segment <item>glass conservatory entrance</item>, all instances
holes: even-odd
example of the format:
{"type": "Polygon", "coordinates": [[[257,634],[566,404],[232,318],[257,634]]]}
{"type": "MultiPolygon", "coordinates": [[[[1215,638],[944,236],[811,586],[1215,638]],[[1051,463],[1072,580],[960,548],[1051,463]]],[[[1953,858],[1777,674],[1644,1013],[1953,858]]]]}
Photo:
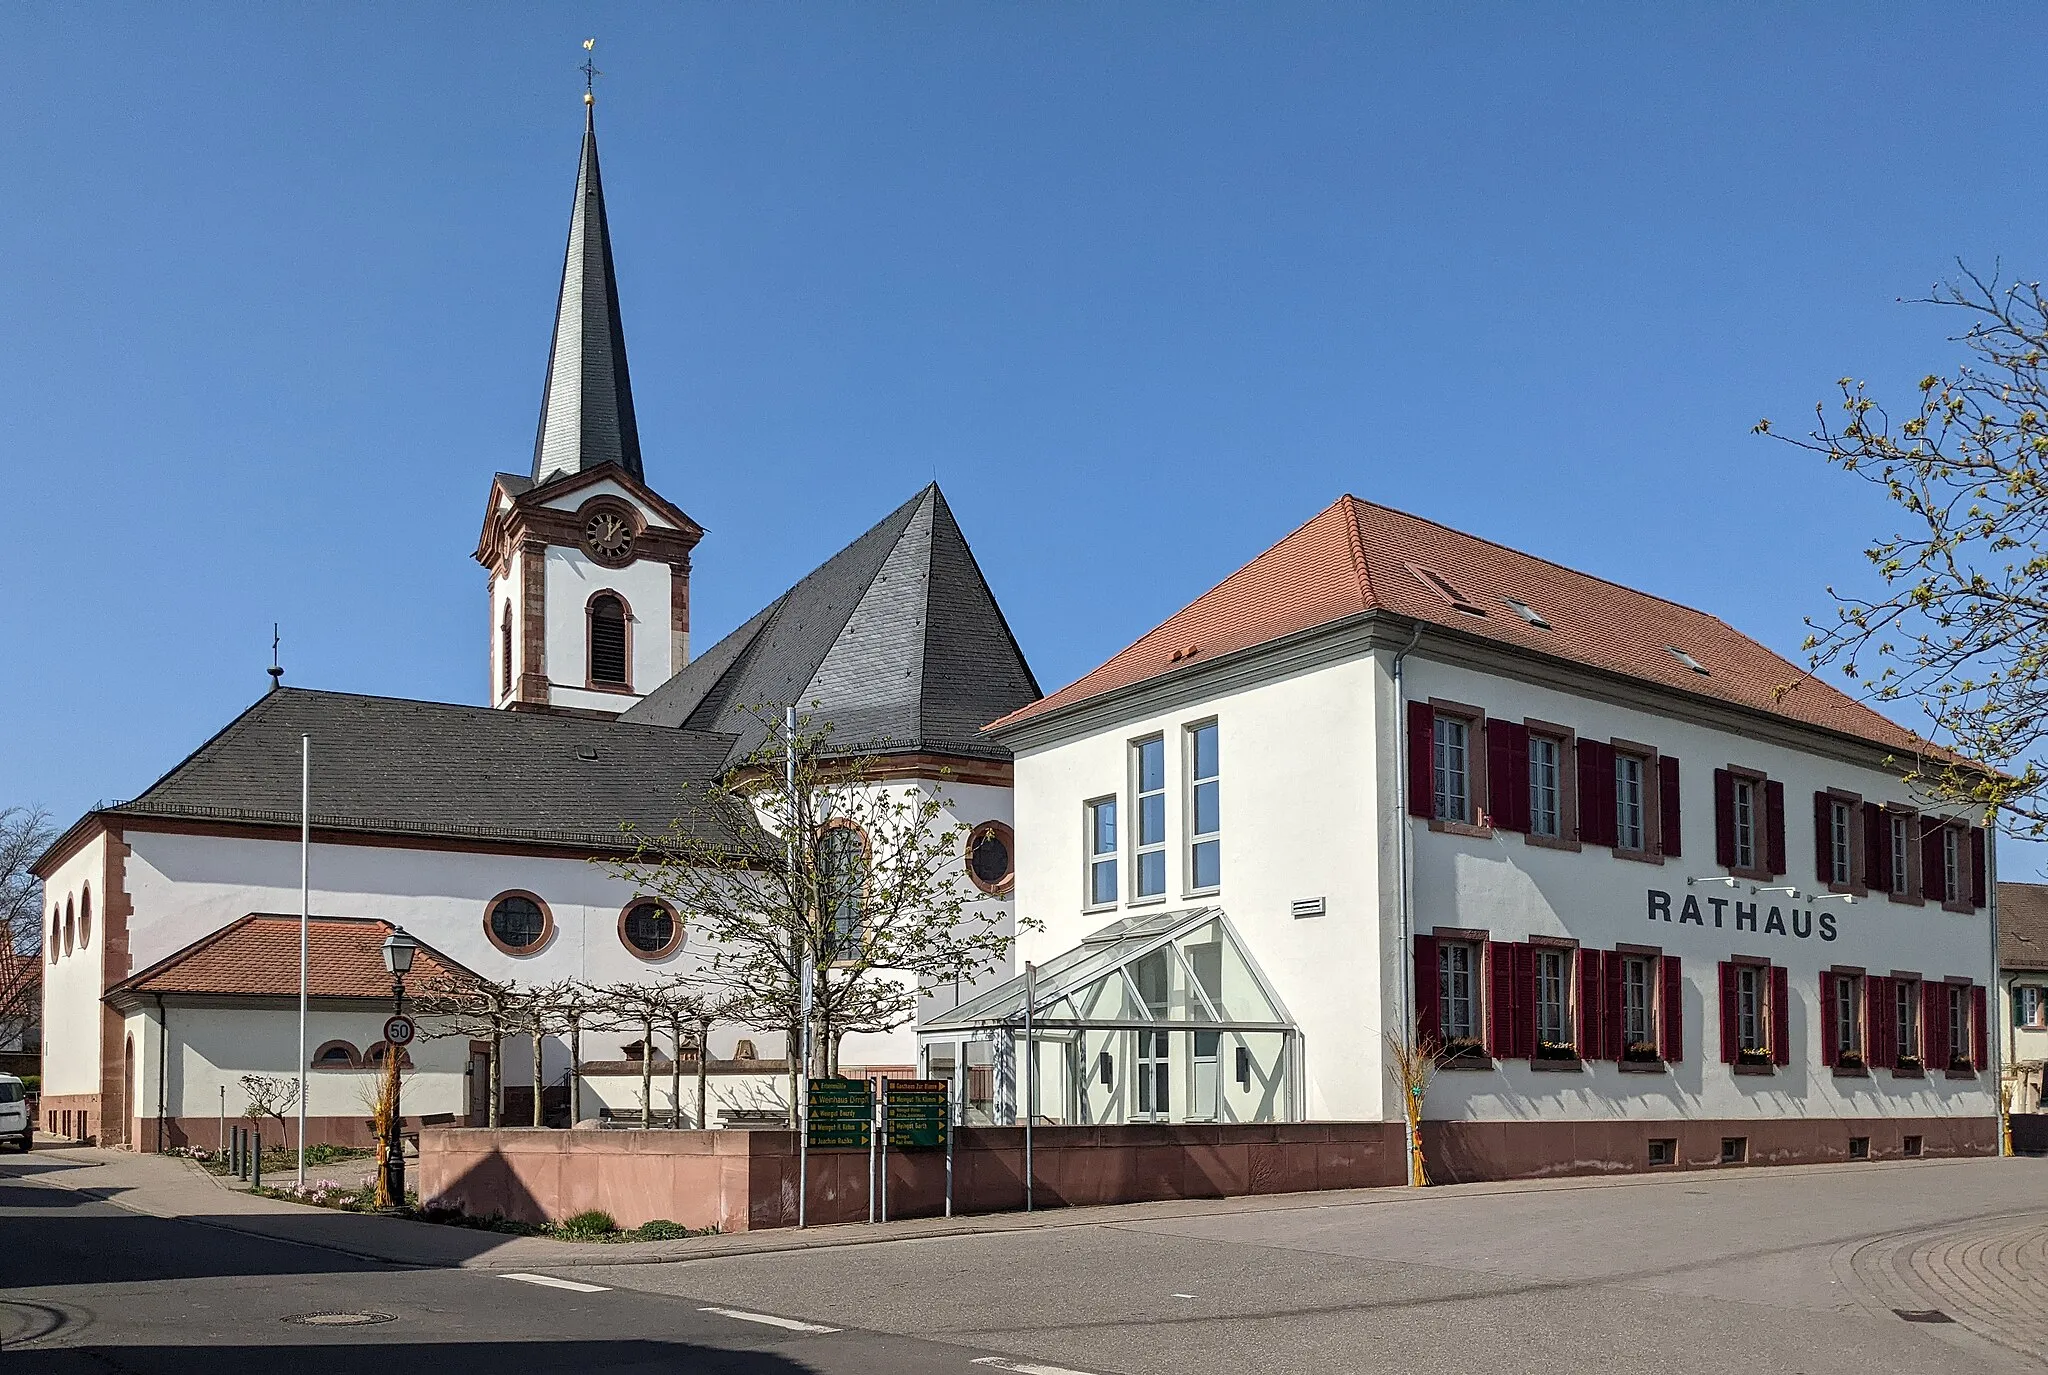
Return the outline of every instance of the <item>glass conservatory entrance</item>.
{"type": "Polygon", "coordinates": [[[1027,1109],[1040,1124],[1104,1125],[1137,1122],[1262,1122],[1298,1120],[1299,1031],[1220,908],[1198,908],[1126,918],[1094,933],[1073,949],[922,1024],[917,1035],[924,1074],[957,1080],[956,1100],[968,1106],[968,1119],[1014,1124],[1027,1109]]]}

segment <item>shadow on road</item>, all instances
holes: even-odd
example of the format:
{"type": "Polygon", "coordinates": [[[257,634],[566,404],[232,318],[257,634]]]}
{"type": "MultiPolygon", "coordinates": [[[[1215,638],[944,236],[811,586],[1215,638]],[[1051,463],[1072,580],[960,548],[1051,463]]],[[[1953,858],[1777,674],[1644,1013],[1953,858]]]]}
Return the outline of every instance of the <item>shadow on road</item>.
{"type": "Polygon", "coordinates": [[[721,1350],[692,1343],[637,1340],[413,1343],[376,1341],[374,1327],[322,1332],[304,1344],[212,1346],[95,1345],[10,1348],[6,1369],[20,1375],[186,1375],[191,1372],[291,1370],[292,1375],[362,1375],[363,1370],[432,1371],[436,1375],[503,1375],[507,1372],[674,1372],[678,1375],[810,1375],[814,1368],[775,1352],[721,1350]]]}

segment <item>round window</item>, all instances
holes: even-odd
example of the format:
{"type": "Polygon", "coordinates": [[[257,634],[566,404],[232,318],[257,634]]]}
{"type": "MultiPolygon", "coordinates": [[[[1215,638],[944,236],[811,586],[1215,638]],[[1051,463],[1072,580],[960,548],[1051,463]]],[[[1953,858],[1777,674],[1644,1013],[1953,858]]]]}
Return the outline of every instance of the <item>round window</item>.
{"type": "Polygon", "coordinates": [[[509,952],[521,953],[535,949],[543,942],[548,932],[549,920],[541,905],[530,897],[519,894],[509,894],[498,899],[491,908],[488,919],[489,934],[495,943],[509,952]]]}
{"type": "Polygon", "coordinates": [[[639,955],[649,958],[659,957],[673,949],[681,932],[675,914],[664,904],[653,900],[641,900],[631,905],[622,916],[621,933],[627,945],[639,955]]]}
{"type": "Polygon", "coordinates": [[[976,828],[969,837],[967,848],[967,865],[970,877],[978,888],[987,893],[996,894],[1008,889],[1013,877],[1013,860],[1009,827],[991,821],[976,828]]]}

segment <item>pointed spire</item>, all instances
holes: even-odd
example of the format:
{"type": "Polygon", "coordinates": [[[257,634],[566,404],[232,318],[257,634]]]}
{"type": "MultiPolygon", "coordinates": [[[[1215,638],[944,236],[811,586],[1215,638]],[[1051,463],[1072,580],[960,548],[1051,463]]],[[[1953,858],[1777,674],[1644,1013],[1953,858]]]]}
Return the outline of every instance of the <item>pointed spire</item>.
{"type": "Polygon", "coordinates": [[[560,296],[537,436],[532,476],[536,483],[615,462],[644,482],[639,441],[634,414],[594,128],[594,103],[586,93],[586,122],[560,296]]]}

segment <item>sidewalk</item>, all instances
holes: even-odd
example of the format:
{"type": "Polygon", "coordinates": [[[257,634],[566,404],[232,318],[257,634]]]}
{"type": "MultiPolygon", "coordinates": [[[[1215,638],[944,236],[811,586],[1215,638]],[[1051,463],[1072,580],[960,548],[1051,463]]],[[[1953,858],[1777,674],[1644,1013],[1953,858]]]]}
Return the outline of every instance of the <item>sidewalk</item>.
{"type": "MultiPolygon", "coordinates": [[[[1236,1214],[1373,1206],[1422,1206],[1474,1195],[1666,1186],[1676,1178],[1697,1189],[1751,1175],[1752,1170],[1439,1186],[1425,1191],[1390,1188],[1141,1203],[1041,1211],[770,1230],[656,1242],[584,1243],[506,1234],[307,1206],[253,1195],[237,1181],[213,1176],[186,1159],[88,1147],[37,1149],[30,1157],[0,1156],[0,1178],[24,1178],[81,1192],[137,1212],[334,1251],[358,1259],[408,1267],[508,1270],[573,1266],[648,1264],[969,1235],[1236,1214]]],[[[1853,1170],[1940,1169],[1983,1162],[1918,1161],[1774,1167],[1777,1177],[1813,1170],[1836,1176],[1853,1170]]]]}

